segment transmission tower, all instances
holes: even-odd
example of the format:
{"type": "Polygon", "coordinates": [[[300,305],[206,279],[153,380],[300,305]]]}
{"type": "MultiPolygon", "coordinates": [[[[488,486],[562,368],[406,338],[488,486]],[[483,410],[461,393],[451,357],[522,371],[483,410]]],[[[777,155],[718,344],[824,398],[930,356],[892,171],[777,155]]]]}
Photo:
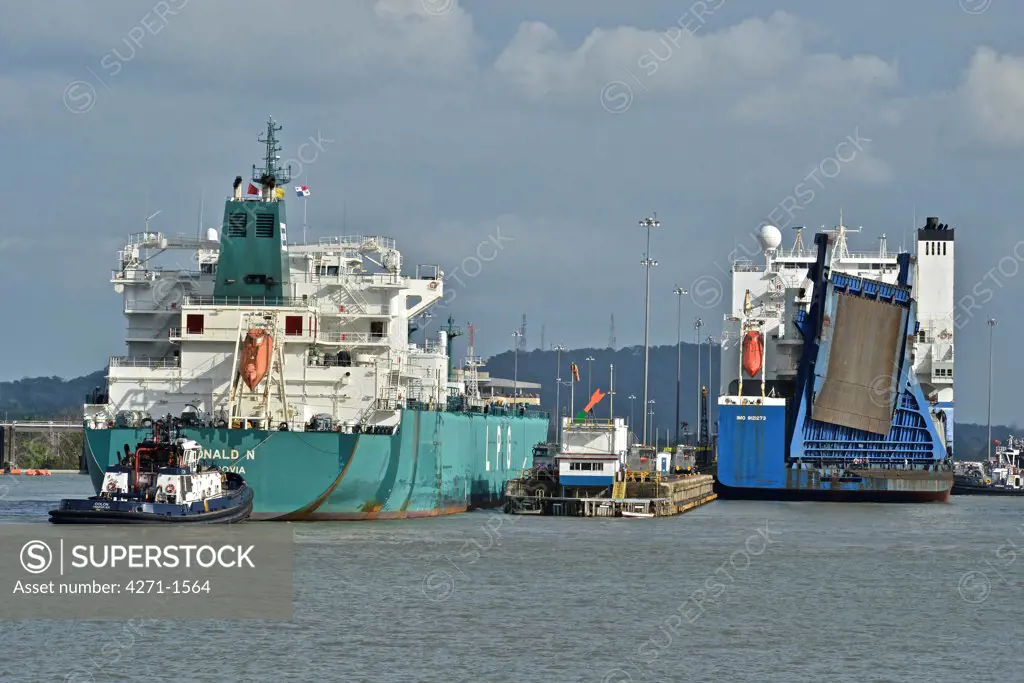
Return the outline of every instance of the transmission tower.
{"type": "Polygon", "coordinates": [[[523,312],[521,325],[520,330],[520,334],[518,338],[518,346],[519,350],[525,351],[527,347],[527,343],[526,332],[527,321],[526,314],[523,312]]]}
{"type": "Polygon", "coordinates": [[[467,355],[465,359],[466,379],[466,392],[470,402],[480,402],[479,381],[479,368],[483,363],[482,359],[475,356],[475,336],[476,326],[471,323],[467,325],[468,331],[468,342],[467,355]]]}
{"type": "Polygon", "coordinates": [[[545,350],[545,339],[546,325],[542,324],[541,331],[541,340],[540,349],[541,351],[545,350]]]}
{"type": "Polygon", "coordinates": [[[608,344],[609,348],[614,349],[616,346],[615,321],[614,317],[614,313],[612,313],[610,319],[609,340],[608,344]]]}

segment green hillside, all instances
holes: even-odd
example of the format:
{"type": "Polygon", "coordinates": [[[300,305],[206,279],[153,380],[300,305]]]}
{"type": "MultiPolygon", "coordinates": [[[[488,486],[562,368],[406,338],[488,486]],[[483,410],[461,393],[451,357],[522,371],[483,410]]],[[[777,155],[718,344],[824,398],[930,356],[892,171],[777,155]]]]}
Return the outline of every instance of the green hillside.
{"type": "MultiPolygon", "coordinates": [[[[11,382],[0,382],[0,417],[7,420],[42,419],[79,419],[85,394],[104,383],[105,370],[101,370],[84,376],[66,380],[56,377],[28,378],[11,382]]],[[[639,428],[642,418],[641,407],[643,388],[643,348],[638,346],[613,350],[590,348],[563,351],[561,377],[568,381],[570,362],[576,362],[580,370],[580,382],[576,384],[576,410],[582,408],[588,397],[588,367],[592,370],[591,387],[607,392],[609,388],[609,365],[615,365],[615,412],[618,417],[630,417],[630,395],[635,395],[633,421],[639,428]],[[595,358],[591,364],[584,361],[586,357],[595,358]]],[[[676,346],[655,346],[650,348],[649,398],[654,401],[653,427],[659,430],[663,439],[675,426],[676,369],[676,346]]],[[[555,403],[556,352],[535,350],[518,353],[518,376],[520,380],[542,384],[541,396],[543,405],[550,410],[555,403]]],[[[696,386],[697,354],[695,344],[684,344],[682,349],[681,398],[680,406],[681,420],[694,430],[696,419],[697,390],[696,386]]],[[[973,459],[986,452],[987,426],[957,422],[955,429],[957,458],[973,459]]],[[[490,358],[485,369],[493,375],[511,379],[514,373],[515,353],[507,351],[490,358]]],[[[993,425],[993,439],[999,439],[1017,431],[1016,426],[993,425]]],[[[717,392],[717,381],[713,381],[710,396],[710,421],[713,429],[716,416],[714,397],[717,392]]],[[[707,345],[701,347],[703,384],[708,384],[707,345]]],[[[719,370],[718,348],[712,347],[713,377],[717,378],[719,370]]],[[[610,401],[606,397],[596,409],[596,414],[606,416],[610,401]]],[[[567,388],[563,386],[562,404],[568,406],[567,388]]]]}

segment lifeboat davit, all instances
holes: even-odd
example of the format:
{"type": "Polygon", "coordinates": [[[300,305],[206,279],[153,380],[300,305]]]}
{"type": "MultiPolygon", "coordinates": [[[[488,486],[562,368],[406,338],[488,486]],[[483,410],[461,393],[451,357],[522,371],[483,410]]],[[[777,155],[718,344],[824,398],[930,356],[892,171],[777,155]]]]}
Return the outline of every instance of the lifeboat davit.
{"type": "Polygon", "coordinates": [[[245,384],[252,390],[264,379],[270,366],[272,347],[272,337],[263,329],[254,328],[249,330],[243,342],[240,359],[239,371],[245,384]]]}
{"type": "Polygon", "coordinates": [[[754,377],[761,371],[764,348],[764,343],[762,334],[758,331],[749,331],[744,335],[742,347],[742,362],[743,368],[749,377],[754,377]]]}

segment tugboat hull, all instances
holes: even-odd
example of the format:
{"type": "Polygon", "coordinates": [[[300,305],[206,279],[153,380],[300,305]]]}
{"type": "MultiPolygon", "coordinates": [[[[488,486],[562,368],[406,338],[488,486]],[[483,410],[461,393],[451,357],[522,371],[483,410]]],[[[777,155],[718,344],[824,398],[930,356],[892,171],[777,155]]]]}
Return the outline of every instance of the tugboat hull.
{"type": "Polygon", "coordinates": [[[62,500],[59,508],[50,511],[50,522],[57,524],[91,524],[96,525],[119,524],[213,524],[236,523],[246,521],[251,515],[254,497],[252,489],[246,486],[229,496],[214,500],[210,505],[193,503],[189,508],[180,505],[153,503],[142,501],[112,501],[97,497],[80,500],[62,500]]]}
{"type": "Polygon", "coordinates": [[[1024,496],[1024,489],[1018,488],[1010,488],[979,485],[978,486],[972,485],[954,484],[952,491],[952,495],[971,495],[994,496],[1024,496]]]}

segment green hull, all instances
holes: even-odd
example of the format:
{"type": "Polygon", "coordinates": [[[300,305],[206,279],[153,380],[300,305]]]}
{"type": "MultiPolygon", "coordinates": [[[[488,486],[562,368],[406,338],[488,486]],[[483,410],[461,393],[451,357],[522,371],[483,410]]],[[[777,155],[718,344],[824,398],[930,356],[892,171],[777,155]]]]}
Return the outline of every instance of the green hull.
{"type": "MultiPolygon", "coordinates": [[[[209,462],[242,474],[255,493],[252,519],[270,520],[358,520],[432,516],[462,512],[475,507],[498,506],[503,501],[505,482],[532,465],[532,446],[547,439],[548,417],[535,414],[523,416],[407,410],[402,412],[401,426],[394,435],[349,434],[330,432],[292,432],[210,428],[182,429],[180,435],[197,441],[205,450],[209,462]]],[[[116,461],[127,443],[131,448],[152,433],[148,429],[86,429],[86,464],[97,492],[106,467],[116,461]]]]}

